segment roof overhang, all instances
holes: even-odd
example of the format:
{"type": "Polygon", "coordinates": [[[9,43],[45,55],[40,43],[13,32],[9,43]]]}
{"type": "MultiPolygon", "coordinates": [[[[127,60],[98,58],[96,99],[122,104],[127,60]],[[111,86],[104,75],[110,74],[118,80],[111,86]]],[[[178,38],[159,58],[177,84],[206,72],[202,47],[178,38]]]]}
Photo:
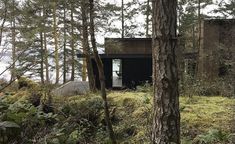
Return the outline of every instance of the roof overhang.
{"type": "MultiPolygon", "coordinates": [[[[152,55],[150,54],[99,54],[99,55],[102,59],[106,58],[109,59],[113,59],[128,58],[152,58],[152,55]]],[[[85,58],[85,55],[83,54],[77,54],[77,57],[80,58],[85,58]]],[[[94,58],[94,56],[91,57],[94,58]]]]}

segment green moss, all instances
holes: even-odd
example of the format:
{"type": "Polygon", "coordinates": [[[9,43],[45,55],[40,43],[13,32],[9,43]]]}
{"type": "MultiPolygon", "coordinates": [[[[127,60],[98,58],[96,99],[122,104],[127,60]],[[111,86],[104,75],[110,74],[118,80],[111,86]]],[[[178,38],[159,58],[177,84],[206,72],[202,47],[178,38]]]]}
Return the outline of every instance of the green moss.
{"type": "Polygon", "coordinates": [[[232,121],[234,117],[232,109],[232,107],[235,103],[235,99],[232,99],[224,97],[219,96],[211,97],[205,97],[196,96],[192,97],[192,99],[196,99],[196,102],[189,102],[187,97],[182,97],[180,99],[180,103],[181,107],[185,107],[181,113],[181,122],[190,126],[196,127],[200,132],[205,132],[213,128],[221,130],[228,132],[231,132],[231,121],[232,121]]]}
{"type": "MultiPolygon", "coordinates": [[[[152,97],[150,93],[138,92],[110,91],[107,96],[109,101],[110,108],[110,112],[115,133],[117,133],[118,143],[149,143],[150,129],[152,120],[151,116],[152,104],[152,97]]],[[[182,138],[183,143],[188,143],[199,135],[206,133],[212,129],[216,129],[223,132],[228,133],[232,133],[232,125],[231,121],[234,121],[234,115],[233,108],[235,105],[235,99],[218,96],[210,97],[192,96],[194,97],[180,97],[181,125],[182,138]]],[[[55,111],[58,115],[59,121],[67,129],[72,132],[76,130],[75,126],[68,127],[66,123],[71,126],[70,122],[79,128],[82,126],[85,130],[83,134],[87,136],[92,135],[92,137],[87,137],[98,143],[103,143],[108,142],[108,135],[105,129],[103,107],[103,102],[101,96],[98,94],[86,94],[88,95],[83,95],[68,97],[53,97],[53,107],[55,107],[55,111]],[[63,115],[63,118],[59,118],[63,115]]],[[[30,95],[30,92],[22,90],[10,97],[12,101],[17,100],[23,100],[25,96],[30,95]]]]}

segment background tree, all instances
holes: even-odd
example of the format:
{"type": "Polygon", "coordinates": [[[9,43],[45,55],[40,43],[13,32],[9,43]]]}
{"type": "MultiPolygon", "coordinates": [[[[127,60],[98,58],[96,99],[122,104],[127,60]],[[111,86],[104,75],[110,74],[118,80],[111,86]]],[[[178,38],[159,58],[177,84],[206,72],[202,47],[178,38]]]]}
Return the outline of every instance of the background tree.
{"type": "Polygon", "coordinates": [[[89,11],[89,4],[86,0],[82,0],[81,2],[81,6],[82,22],[82,39],[83,51],[85,56],[87,68],[88,78],[90,90],[94,92],[96,90],[94,74],[93,75],[93,70],[91,58],[91,52],[89,44],[88,29],[88,17],[87,15],[89,11]]]}
{"type": "Polygon", "coordinates": [[[178,80],[177,67],[175,55],[175,50],[177,46],[177,37],[176,33],[177,21],[176,9],[177,5],[177,0],[154,0],[153,3],[153,86],[154,90],[153,113],[152,138],[152,143],[160,144],[165,143],[173,143],[180,144],[180,122],[179,103],[178,80]]]}
{"type": "Polygon", "coordinates": [[[89,10],[90,16],[90,30],[91,42],[93,51],[96,64],[98,69],[99,75],[100,84],[101,88],[101,94],[103,101],[104,105],[105,117],[106,124],[110,139],[113,144],[115,144],[117,143],[116,140],[112,126],[110,118],[109,109],[107,98],[105,83],[105,77],[103,64],[101,58],[99,56],[96,44],[95,32],[94,15],[94,2],[93,0],[89,0],[90,12],[89,10]]]}

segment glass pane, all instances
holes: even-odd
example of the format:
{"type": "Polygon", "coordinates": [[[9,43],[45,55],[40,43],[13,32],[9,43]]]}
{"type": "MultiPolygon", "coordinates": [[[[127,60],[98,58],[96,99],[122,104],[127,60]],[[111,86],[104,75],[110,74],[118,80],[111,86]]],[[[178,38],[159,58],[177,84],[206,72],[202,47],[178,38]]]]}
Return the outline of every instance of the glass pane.
{"type": "Polygon", "coordinates": [[[113,87],[122,87],[122,63],[121,59],[113,59],[112,63],[113,65],[113,74],[112,76],[113,80],[113,84],[112,82],[113,87]]]}

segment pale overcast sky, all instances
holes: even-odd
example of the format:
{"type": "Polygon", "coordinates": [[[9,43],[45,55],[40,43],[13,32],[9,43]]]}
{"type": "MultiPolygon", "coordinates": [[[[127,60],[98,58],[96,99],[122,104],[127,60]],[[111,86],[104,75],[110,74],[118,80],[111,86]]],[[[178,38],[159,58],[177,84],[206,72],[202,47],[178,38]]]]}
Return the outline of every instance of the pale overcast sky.
{"type": "MultiPolygon", "coordinates": [[[[9,65],[10,61],[10,50],[9,52],[4,54],[6,55],[2,58],[0,56],[0,73],[9,65]]],[[[103,43],[104,41],[104,37],[120,37],[120,35],[106,34],[99,35],[102,35],[97,37],[97,41],[100,43],[103,43]]],[[[217,7],[216,5],[211,5],[209,6],[208,6],[204,9],[202,11],[203,14],[212,15],[210,12],[214,9],[218,8],[217,7]]],[[[135,19],[136,23],[144,23],[145,19],[145,17],[143,15],[139,14],[135,19]]],[[[107,2],[107,1],[111,3],[115,3],[119,5],[121,5],[121,0],[100,0],[103,2],[107,2]]],[[[9,71],[0,76],[0,78],[5,78],[9,79],[9,71]]],[[[116,23],[112,25],[114,25],[119,28],[121,28],[121,21],[116,23]]],[[[139,27],[138,30],[145,31],[144,28],[145,27],[139,27]]],[[[124,4],[125,3],[133,0],[124,0],[124,4]]],[[[0,55],[1,53],[2,55],[1,51],[2,52],[1,48],[5,46],[0,46],[0,55]]],[[[141,2],[147,1],[145,0],[138,0],[141,2]]],[[[24,0],[20,0],[21,2],[24,0]]],[[[228,1],[230,0],[226,0],[224,1],[228,1]]],[[[3,42],[2,42],[3,44],[5,43],[3,42]]],[[[213,0],[215,1],[217,0],[213,0]]]]}

